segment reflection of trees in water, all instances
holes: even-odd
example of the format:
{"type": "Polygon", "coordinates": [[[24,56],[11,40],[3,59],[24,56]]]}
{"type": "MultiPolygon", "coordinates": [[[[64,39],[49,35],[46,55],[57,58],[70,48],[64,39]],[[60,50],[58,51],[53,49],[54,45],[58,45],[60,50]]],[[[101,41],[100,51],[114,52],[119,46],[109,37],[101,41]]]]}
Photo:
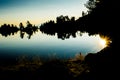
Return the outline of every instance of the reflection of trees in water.
{"type": "Polygon", "coordinates": [[[12,25],[8,24],[1,25],[0,29],[0,33],[1,35],[6,37],[9,36],[13,35],[19,31],[20,31],[20,36],[23,40],[25,33],[28,34],[28,39],[30,39],[33,34],[34,33],[38,31],[38,27],[34,25],[32,25],[28,20],[27,23],[26,28],[21,22],[19,25],[19,29],[18,27],[13,25],[12,23],[12,25]]]}
{"type": "Polygon", "coordinates": [[[21,31],[20,32],[20,36],[23,40],[25,32],[21,31]]]}
{"type": "Polygon", "coordinates": [[[3,24],[5,25],[1,25],[0,29],[0,33],[1,35],[6,37],[12,35],[13,35],[18,32],[19,29],[14,25],[12,24],[13,25],[7,24],[3,24]]]}
{"type": "Polygon", "coordinates": [[[51,35],[55,35],[57,33],[58,38],[62,39],[64,39],[62,40],[67,39],[71,37],[69,36],[76,37],[77,27],[76,29],[75,17],[68,18],[70,17],[66,16],[60,15],[62,16],[57,17],[56,20],[56,24],[55,22],[51,20],[45,23],[40,26],[40,31],[43,33],[51,35]]]}
{"type": "Polygon", "coordinates": [[[90,35],[98,34],[99,33],[90,28],[86,27],[88,25],[83,24],[86,22],[82,22],[86,19],[86,15],[85,15],[79,19],[75,20],[75,17],[68,18],[70,17],[66,16],[60,15],[62,16],[57,17],[56,20],[56,24],[55,22],[51,20],[47,22],[42,24],[40,27],[40,31],[43,33],[47,34],[48,35],[52,35],[53,36],[57,33],[58,38],[62,39],[62,40],[70,38],[71,35],[74,39],[76,37],[76,33],[79,31],[82,32],[78,35],[82,36],[82,33],[87,32],[89,32],[89,36],[90,35]]]}
{"type": "MultiPolygon", "coordinates": [[[[46,34],[48,35],[55,36],[56,33],[58,38],[59,39],[63,39],[61,40],[68,39],[71,37],[75,38],[78,33],[77,33],[78,31],[82,33],[79,33],[79,34],[81,37],[83,32],[84,33],[86,31],[90,32],[89,33],[89,35],[94,35],[96,32],[93,31],[91,32],[84,27],[81,27],[80,23],[79,25],[79,20],[75,20],[75,19],[73,16],[70,20],[68,16],[60,16],[56,18],[57,22],[56,20],[57,23],[55,23],[55,22],[51,20],[45,23],[40,26],[40,30],[41,32],[46,34]]],[[[20,35],[21,39],[23,39],[25,34],[29,35],[27,37],[29,40],[33,34],[37,32],[39,28],[36,26],[32,24],[28,21],[27,22],[25,27],[21,22],[19,25],[19,27],[15,26],[12,24],[13,25],[7,24],[5,24],[0,27],[0,34],[2,34],[2,36],[6,36],[5,37],[13,35],[19,31],[20,31],[20,35]]]]}
{"type": "MultiPolygon", "coordinates": [[[[110,8],[109,10],[110,4],[114,1],[110,0],[109,2],[102,0],[90,0],[84,5],[88,8],[88,12],[82,12],[82,17],[79,18],[75,20],[75,17],[68,18],[70,17],[66,16],[62,16],[64,15],[59,16],[56,18],[56,22],[51,20],[45,23],[41,24],[40,29],[41,32],[45,34],[55,36],[53,35],[57,34],[58,38],[65,39],[69,38],[70,36],[75,37],[76,37],[76,32],[81,31],[81,32],[85,32],[85,31],[89,33],[89,35],[100,34],[116,38],[117,37],[119,37],[115,34],[117,34],[119,29],[111,27],[108,27],[109,26],[113,26],[117,23],[115,21],[113,22],[114,21],[110,18],[114,18],[115,16],[115,12],[111,12],[110,8]],[[113,16],[110,14],[114,14],[113,16]],[[107,26],[108,28],[104,28],[107,26]],[[114,33],[114,34],[112,33],[113,31],[114,33]]],[[[0,27],[0,34],[2,34],[2,36],[7,36],[12,34],[13,35],[19,30],[20,32],[20,37],[23,38],[25,33],[28,34],[28,38],[30,39],[33,34],[38,31],[38,27],[32,24],[28,21],[27,22],[25,27],[22,23],[19,24],[19,28],[18,27],[13,25],[5,24],[0,27]]],[[[115,6],[111,6],[111,8],[116,9],[115,6]]]]}
{"type": "Polygon", "coordinates": [[[28,20],[27,22],[27,26],[25,28],[21,22],[20,24],[20,28],[21,38],[23,38],[25,33],[28,34],[28,39],[30,39],[33,34],[34,33],[38,31],[38,27],[34,25],[32,25],[28,20]]]}
{"type": "MultiPolygon", "coordinates": [[[[55,23],[55,22],[51,20],[45,23],[40,26],[40,30],[41,32],[46,34],[49,35],[55,36],[56,33],[58,37],[58,38],[63,40],[66,39],[70,38],[71,35],[74,39],[76,36],[76,32],[78,32],[78,28],[75,26],[77,26],[75,20],[75,19],[73,16],[70,20],[68,16],[59,16],[61,17],[57,17],[57,22],[59,23],[55,23]]],[[[38,27],[32,24],[28,21],[27,22],[25,27],[21,22],[19,25],[19,27],[12,25],[10,27],[10,24],[7,25],[7,24],[2,25],[0,28],[0,34],[2,34],[2,36],[6,36],[7,38],[8,34],[10,37],[11,33],[13,36],[16,32],[20,31],[20,36],[23,40],[25,34],[29,35],[26,37],[29,39],[30,39],[32,35],[38,31],[38,27]]]]}

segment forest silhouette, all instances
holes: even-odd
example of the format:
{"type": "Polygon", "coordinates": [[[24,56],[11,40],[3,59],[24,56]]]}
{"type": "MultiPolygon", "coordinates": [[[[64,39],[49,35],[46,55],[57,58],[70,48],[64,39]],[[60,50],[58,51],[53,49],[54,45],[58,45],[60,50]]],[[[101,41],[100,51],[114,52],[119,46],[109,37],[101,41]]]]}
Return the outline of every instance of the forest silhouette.
{"type": "Polygon", "coordinates": [[[14,24],[9,25],[11,24],[5,24],[1,25],[0,29],[0,33],[1,35],[6,37],[9,36],[16,34],[19,30],[20,32],[20,36],[23,40],[25,32],[27,35],[28,33],[28,39],[30,39],[33,34],[34,33],[38,31],[38,27],[32,24],[28,21],[27,20],[26,25],[25,27],[22,22],[21,24],[20,22],[19,27],[12,25],[14,24]]]}
{"type": "MultiPolygon", "coordinates": [[[[9,77],[15,79],[22,78],[32,80],[40,80],[38,79],[47,80],[51,79],[54,80],[79,80],[101,80],[116,79],[117,77],[116,71],[118,70],[117,66],[119,66],[114,62],[118,62],[113,58],[116,58],[119,52],[119,43],[120,39],[118,25],[119,27],[119,21],[118,23],[119,17],[120,15],[118,10],[120,10],[118,0],[117,1],[109,0],[90,0],[84,5],[88,8],[88,12],[82,12],[82,17],[78,18],[80,19],[75,20],[75,17],[69,18],[68,16],[64,16],[62,15],[56,18],[56,24],[55,22],[51,20],[45,23],[41,24],[42,25],[38,28],[37,26],[33,26],[28,20],[27,23],[27,27],[24,27],[22,23],[20,23],[19,28],[13,25],[5,24],[0,27],[0,33],[3,36],[7,37],[7,36],[12,34],[13,35],[18,31],[20,31],[20,35],[22,39],[23,38],[25,33],[29,34],[28,38],[30,39],[34,32],[36,32],[39,28],[41,32],[46,34],[49,35],[53,35],[53,36],[57,33],[58,38],[65,39],[70,37],[71,36],[75,37],[76,35],[74,34],[78,31],[84,32],[88,32],[90,35],[99,34],[102,36],[107,36],[111,38],[112,42],[109,46],[99,52],[95,54],[94,53],[90,53],[87,55],[85,57],[84,61],[70,61],[72,62],[66,61],[62,62],[58,60],[54,60],[49,62],[45,62],[43,65],[36,69],[36,71],[29,71],[25,66],[20,69],[15,73],[14,70],[12,73],[9,77]],[[73,67],[73,66],[79,71],[79,68],[81,72],[80,73],[76,71],[74,72],[73,70],[73,73],[69,72],[68,68],[69,67],[73,67]],[[21,78],[19,74],[23,74],[21,78]],[[16,78],[14,77],[15,74],[18,77],[16,78]],[[66,64],[70,65],[67,67],[65,64],[66,64]],[[19,73],[18,76],[16,73],[19,73]],[[57,76],[58,78],[54,77],[57,76]],[[75,73],[75,75],[72,74],[75,73]]],[[[6,74],[3,69],[1,72],[2,74],[3,79],[5,75],[6,77],[6,74]]],[[[72,71],[73,68],[69,69],[72,71]]],[[[8,73],[9,74],[10,74],[9,70],[8,73]]]]}

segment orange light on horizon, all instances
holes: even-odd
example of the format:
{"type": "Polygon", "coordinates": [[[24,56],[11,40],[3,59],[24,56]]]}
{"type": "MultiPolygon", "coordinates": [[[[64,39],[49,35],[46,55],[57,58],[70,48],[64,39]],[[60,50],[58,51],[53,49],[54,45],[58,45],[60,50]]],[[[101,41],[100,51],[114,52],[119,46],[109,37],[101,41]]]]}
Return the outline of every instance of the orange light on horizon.
{"type": "Polygon", "coordinates": [[[107,42],[106,39],[102,39],[100,40],[100,44],[102,47],[106,47],[107,46],[107,42]]]}
{"type": "Polygon", "coordinates": [[[102,37],[102,35],[99,41],[99,44],[104,48],[108,46],[110,46],[108,45],[112,42],[110,38],[108,37],[102,37]]]}

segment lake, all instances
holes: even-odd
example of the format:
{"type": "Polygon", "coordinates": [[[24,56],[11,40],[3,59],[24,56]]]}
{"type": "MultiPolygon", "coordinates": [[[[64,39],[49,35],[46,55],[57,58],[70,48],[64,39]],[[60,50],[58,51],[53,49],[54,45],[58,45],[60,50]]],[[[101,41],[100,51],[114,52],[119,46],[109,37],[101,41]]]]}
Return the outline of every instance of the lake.
{"type": "Polygon", "coordinates": [[[82,55],[87,55],[89,53],[95,53],[103,49],[105,46],[102,44],[101,43],[102,38],[98,35],[89,36],[88,33],[81,33],[79,30],[76,34],[75,32],[76,36],[77,37],[70,36],[69,38],[65,39],[58,38],[57,33],[53,36],[49,35],[47,35],[39,31],[34,33],[32,36],[27,35],[29,34],[24,33],[24,36],[21,35],[21,32],[19,31],[13,35],[7,36],[8,37],[2,36],[0,33],[0,58],[15,58],[21,56],[31,56],[29,57],[35,56],[39,56],[43,58],[49,58],[53,57],[64,58],[72,58],[77,55],[77,54],[82,53],[82,55]],[[20,37],[22,36],[22,38],[20,37]]]}

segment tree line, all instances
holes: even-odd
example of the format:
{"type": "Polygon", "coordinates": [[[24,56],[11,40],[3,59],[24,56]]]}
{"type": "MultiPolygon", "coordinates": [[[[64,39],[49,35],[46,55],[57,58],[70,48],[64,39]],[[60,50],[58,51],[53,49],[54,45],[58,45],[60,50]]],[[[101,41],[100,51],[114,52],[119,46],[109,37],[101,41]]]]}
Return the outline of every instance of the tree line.
{"type": "Polygon", "coordinates": [[[18,26],[11,24],[12,25],[8,24],[4,24],[0,26],[0,33],[1,35],[6,37],[9,36],[16,34],[19,30],[20,32],[20,37],[23,38],[25,33],[28,34],[28,38],[30,39],[30,38],[33,34],[34,33],[37,31],[38,31],[38,26],[36,26],[32,24],[28,21],[27,20],[26,25],[25,27],[22,22],[21,24],[20,22],[19,26],[18,26]]]}

